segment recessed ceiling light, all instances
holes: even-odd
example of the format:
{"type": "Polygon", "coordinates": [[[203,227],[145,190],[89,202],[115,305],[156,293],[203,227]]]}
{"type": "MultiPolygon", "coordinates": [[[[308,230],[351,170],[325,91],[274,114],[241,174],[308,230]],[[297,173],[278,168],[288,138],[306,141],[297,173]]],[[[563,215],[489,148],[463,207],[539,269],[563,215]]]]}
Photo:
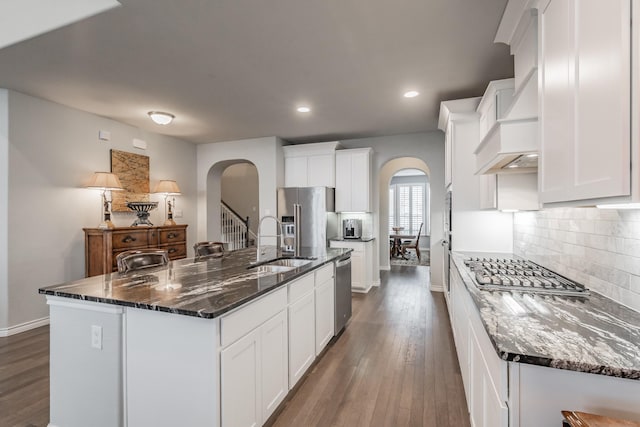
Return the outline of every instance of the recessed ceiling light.
{"type": "Polygon", "coordinates": [[[311,110],[311,108],[307,106],[299,106],[298,108],[297,106],[297,111],[301,113],[309,113],[311,110]]]}
{"type": "Polygon", "coordinates": [[[169,113],[156,111],[152,111],[148,112],[149,117],[156,123],[162,125],[166,125],[172,122],[172,121],[175,117],[174,115],[169,113]]]}
{"type": "Polygon", "coordinates": [[[419,92],[414,90],[409,91],[405,92],[403,96],[406,98],[410,98],[417,97],[419,94],[419,92]]]}

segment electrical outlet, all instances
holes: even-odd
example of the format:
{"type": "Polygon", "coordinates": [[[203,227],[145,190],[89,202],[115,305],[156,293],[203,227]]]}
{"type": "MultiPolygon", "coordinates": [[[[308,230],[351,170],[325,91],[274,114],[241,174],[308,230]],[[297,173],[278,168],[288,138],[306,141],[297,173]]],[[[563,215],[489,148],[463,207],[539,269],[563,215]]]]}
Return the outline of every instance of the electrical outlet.
{"type": "Polygon", "coordinates": [[[97,325],[92,325],[91,330],[91,347],[97,349],[101,350],[102,348],[102,327],[97,325]]]}

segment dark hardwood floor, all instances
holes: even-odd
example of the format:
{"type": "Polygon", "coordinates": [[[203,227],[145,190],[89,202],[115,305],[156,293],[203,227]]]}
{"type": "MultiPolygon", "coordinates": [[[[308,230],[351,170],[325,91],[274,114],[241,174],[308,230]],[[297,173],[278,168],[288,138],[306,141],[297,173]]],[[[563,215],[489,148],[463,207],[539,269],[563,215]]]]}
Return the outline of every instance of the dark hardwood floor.
{"type": "Polygon", "coordinates": [[[326,352],[272,422],[273,427],[296,426],[429,426],[438,427],[469,426],[467,407],[443,293],[429,292],[429,267],[391,266],[391,272],[381,272],[381,287],[372,289],[367,295],[354,294],[352,320],[343,334],[326,352]]]}
{"type": "MultiPolygon", "coordinates": [[[[352,320],[339,339],[333,342],[269,424],[274,427],[296,426],[406,426],[469,427],[466,403],[443,294],[428,291],[428,267],[392,266],[391,272],[381,272],[382,285],[365,295],[354,294],[352,320]]],[[[20,334],[0,339],[0,426],[43,427],[48,424],[49,402],[49,327],[43,327],[20,334]]]]}

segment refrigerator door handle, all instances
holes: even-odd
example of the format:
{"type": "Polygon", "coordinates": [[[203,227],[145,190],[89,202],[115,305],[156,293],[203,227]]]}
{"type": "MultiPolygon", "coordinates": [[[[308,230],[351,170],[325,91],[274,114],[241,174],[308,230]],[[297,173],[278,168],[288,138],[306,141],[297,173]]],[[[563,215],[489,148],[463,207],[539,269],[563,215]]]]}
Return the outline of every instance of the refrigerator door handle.
{"type": "Polygon", "coordinates": [[[301,204],[293,204],[294,212],[294,225],[295,229],[294,256],[299,256],[300,252],[301,242],[300,243],[301,237],[301,204]]]}

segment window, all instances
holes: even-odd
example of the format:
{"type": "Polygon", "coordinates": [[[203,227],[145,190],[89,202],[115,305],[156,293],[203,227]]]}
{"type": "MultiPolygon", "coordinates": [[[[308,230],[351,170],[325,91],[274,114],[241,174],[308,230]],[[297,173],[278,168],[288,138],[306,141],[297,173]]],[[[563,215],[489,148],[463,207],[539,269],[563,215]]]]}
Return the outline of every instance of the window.
{"type": "Polygon", "coordinates": [[[391,227],[403,227],[403,233],[416,235],[422,223],[424,223],[422,235],[428,235],[428,208],[427,185],[424,183],[400,183],[390,185],[389,192],[389,234],[395,234],[391,227]]]}

